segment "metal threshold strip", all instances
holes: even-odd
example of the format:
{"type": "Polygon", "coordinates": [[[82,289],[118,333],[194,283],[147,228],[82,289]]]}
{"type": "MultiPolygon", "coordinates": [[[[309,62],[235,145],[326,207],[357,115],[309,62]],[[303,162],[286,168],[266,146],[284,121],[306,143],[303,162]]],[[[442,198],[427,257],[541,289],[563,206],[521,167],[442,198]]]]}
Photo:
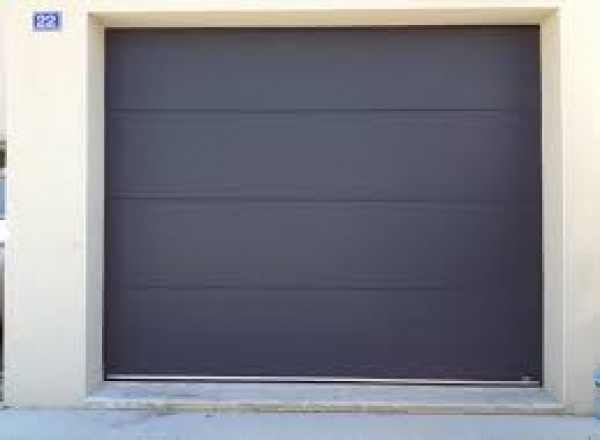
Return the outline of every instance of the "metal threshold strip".
{"type": "Polygon", "coordinates": [[[539,381],[531,380],[505,381],[464,380],[442,379],[410,379],[378,378],[305,377],[257,376],[203,376],[181,375],[147,375],[125,374],[108,374],[106,380],[123,381],[182,382],[236,383],[250,383],[259,384],[278,383],[327,384],[354,384],[377,385],[446,386],[501,387],[538,388],[542,385],[539,381]]]}

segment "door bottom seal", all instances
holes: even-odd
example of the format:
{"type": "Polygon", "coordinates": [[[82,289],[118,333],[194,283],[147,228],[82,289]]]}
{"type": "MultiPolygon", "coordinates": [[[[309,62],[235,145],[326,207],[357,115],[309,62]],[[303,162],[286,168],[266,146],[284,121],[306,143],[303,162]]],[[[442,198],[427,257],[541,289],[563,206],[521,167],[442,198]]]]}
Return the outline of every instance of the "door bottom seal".
{"type": "Polygon", "coordinates": [[[259,384],[263,383],[336,384],[395,385],[433,386],[490,387],[504,387],[537,388],[541,387],[541,382],[529,379],[514,381],[437,379],[411,379],[377,378],[306,377],[296,376],[285,377],[277,376],[204,376],[182,375],[149,375],[127,374],[107,374],[106,379],[110,381],[136,381],[159,382],[197,382],[220,383],[250,383],[259,384]]]}

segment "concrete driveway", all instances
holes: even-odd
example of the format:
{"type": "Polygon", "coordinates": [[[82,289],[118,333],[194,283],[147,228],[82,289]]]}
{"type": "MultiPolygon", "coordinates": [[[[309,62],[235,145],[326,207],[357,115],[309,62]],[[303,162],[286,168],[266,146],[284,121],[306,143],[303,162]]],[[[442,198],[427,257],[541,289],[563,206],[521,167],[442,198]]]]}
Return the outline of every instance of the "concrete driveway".
{"type": "Polygon", "coordinates": [[[83,410],[77,411],[0,410],[0,440],[189,440],[193,439],[214,440],[342,440],[513,440],[600,440],[600,421],[590,418],[546,416],[499,416],[395,415],[319,414],[288,414],[220,413],[216,414],[159,412],[131,410],[109,411],[83,410]]]}

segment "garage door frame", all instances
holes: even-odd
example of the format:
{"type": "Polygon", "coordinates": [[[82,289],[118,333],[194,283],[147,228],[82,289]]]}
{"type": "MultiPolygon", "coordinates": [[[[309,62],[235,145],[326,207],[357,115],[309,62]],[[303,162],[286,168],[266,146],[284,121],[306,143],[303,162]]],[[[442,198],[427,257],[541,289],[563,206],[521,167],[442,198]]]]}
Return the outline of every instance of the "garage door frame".
{"type": "MultiPolygon", "coordinates": [[[[16,31],[11,46],[22,48],[9,76],[17,87],[11,89],[14,102],[28,80],[15,81],[26,71],[35,72],[52,55],[53,70],[44,80],[52,91],[42,101],[36,100],[34,113],[27,105],[13,108],[11,126],[13,143],[43,143],[53,154],[47,158],[61,170],[60,177],[33,182],[30,169],[24,165],[28,152],[16,145],[9,160],[10,173],[15,176],[9,197],[15,209],[13,218],[20,226],[14,233],[9,249],[8,289],[23,294],[18,301],[7,299],[6,396],[10,404],[71,404],[80,402],[103,382],[102,349],[104,138],[104,27],[233,26],[346,26],[539,24],[541,28],[542,64],[542,111],[544,270],[544,385],[560,401],[590,409],[592,391],[585,373],[592,369],[591,342],[575,342],[578,330],[573,307],[586,299],[566,295],[567,284],[580,269],[567,260],[578,250],[574,239],[566,240],[564,217],[572,202],[563,196],[569,193],[565,173],[575,173],[573,162],[565,171],[564,144],[578,141],[576,117],[569,117],[569,131],[565,130],[567,101],[564,89],[570,72],[562,69],[567,61],[565,45],[575,46],[572,40],[566,40],[560,1],[529,1],[509,2],[500,0],[475,2],[436,0],[428,3],[428,7],[409,2],[396,9],[383,0],[380,5],[339,10],[305,6],[301,10],[283,5],[271,10],[250,4],[213,7],[203,2],[177,2],[167,5],[159,1],[117,3],[99,0],[65,7],[65,32],[52,40],[52,51],[44,56],[50,44],[25,30],[16,31]],[[50,184],[58,184],[65,199],[54,208],[42,203],[42,215],[63,214],[66,222],[46,228],[53,242],[33,257],[23,256],[36,245],[27,236],[39,236],[39,207],[27,213],[28,201],[40,201],[30,192],[50,184]],[[29,124],[44,120],[43,126],[61,127],[49,134],[23,135],[27,130],[14,130],[27,107],[29,124]],[[48,337],[48,327],[38,329],[33,324],[49,319],[51,333],[65,342],[56,353],[40,351],[48,337]],[[21,276],[22,271],[49,274],[42,288],[25,275],[21,276]],[[52,373],[40,378],[38,367],[42,361],[52,373]],[[60,298],[44,298],[43,292],[60,291],[60,298]],[[61,99],[61,111],[57,111],[54,97],[61,99]],[[45,315],[38,310],[55,310],[55,315],[45,315]]],[[[26,5],[17,9],[14,22],[25,28],[31,11],[26,5]]],[[[578,157],[578,164],[585,164],[586,157],[578,157]]]]}

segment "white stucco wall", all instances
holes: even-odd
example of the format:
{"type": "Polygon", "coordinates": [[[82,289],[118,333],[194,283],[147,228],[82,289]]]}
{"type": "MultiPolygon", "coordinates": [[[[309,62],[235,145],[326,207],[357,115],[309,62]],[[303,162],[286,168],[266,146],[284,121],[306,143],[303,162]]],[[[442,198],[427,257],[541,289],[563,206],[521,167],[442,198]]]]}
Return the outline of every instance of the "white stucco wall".
{"type": "Polygon", "coordinates": [[[589,413],[592,407],[592,371],[600,361],[600,182],[600,70],[600,51],[596,49],[600,36],[600,4],[599,0],[310,0],[172,0],[21,0],[11,3],[9,40],[8,105],[10,109],[9,202],[11,237],[8,245],[7,268],[5,378],[6,398],[9,404],[42,406],[77,405],[102,381],[102,346],[103,122],[103,26],[211,26],[481,24],[540,23],[542,46],[544,225],[544,384],[570,412],[589,413]],[[36,34],[31,31],[31,11],[46,7],[65,11],[63,32],[36,34]]]}

